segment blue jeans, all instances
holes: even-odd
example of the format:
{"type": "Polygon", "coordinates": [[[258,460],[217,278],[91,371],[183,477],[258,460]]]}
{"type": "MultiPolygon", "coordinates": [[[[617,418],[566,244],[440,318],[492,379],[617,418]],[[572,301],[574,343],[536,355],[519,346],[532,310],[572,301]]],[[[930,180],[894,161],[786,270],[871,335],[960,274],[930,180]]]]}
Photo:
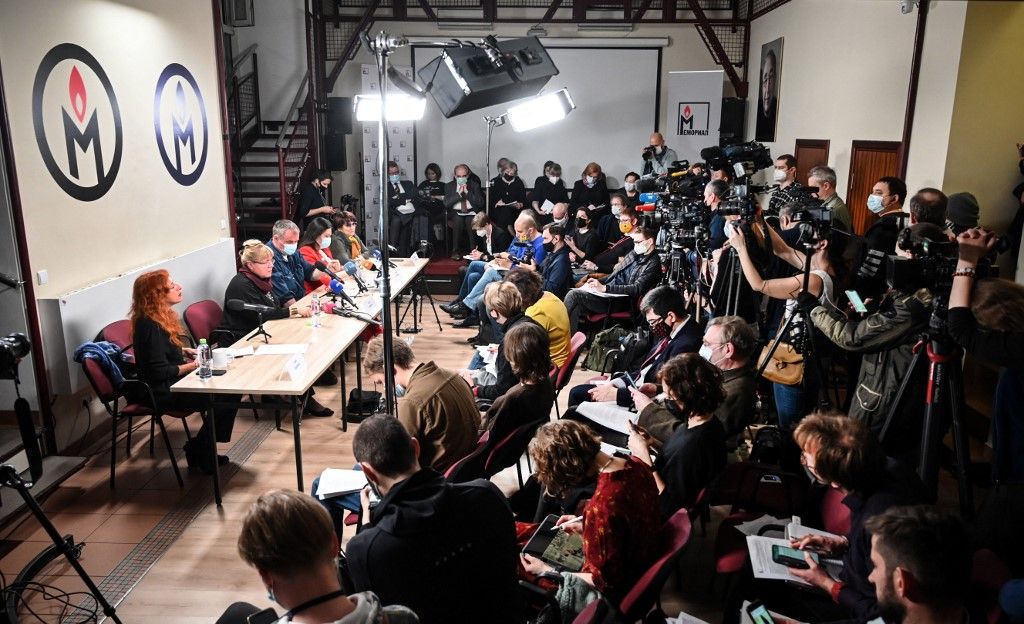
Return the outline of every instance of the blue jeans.
{"type": "Polygon", "coordinates": [[[463,304],[471,310],[475,310],[478,303],[481,299],[487,286],[492,283],[501,281],[503,278],[503,273],[489,267],[472,288],[466,297],[463,298],[463,304]]]}
{"type": "Polygon", "coordinates": [[[477,260],[470,263],[463,281],[460,287],[459,294],[459,299],[464,300],[487,269],[485,262],[477,260]]]}
{"type": "Polygon", "coordinates": [[[803,383],[789,386],[773,382],[773,391],[780,428],[791,430],[814,408],[817,396],[817,384],[807,382],[806,376],[803,383]]]}
{"type": "MultiPolygon", "coordinates": [[[[336,534],[341,537],[344,527],[344,520],[348,512],[354,512],[361,515],[361,509],[360,492],[355,492],[336,497],[320,500],[316,495],[318,490],[319,480],[319,476],[312,481],[310,493],[329,513],[335,528],[336,534]]],[[[354,470],[363,470],[358,463],[353,466],[354,470]]]]}

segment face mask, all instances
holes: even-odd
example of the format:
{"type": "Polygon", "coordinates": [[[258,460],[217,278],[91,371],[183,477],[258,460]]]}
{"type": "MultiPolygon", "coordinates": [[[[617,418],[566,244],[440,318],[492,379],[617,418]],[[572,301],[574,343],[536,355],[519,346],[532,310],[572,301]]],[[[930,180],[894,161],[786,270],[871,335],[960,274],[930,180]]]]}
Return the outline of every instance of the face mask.
{"type": "Polygon", "coordinates": [[[633,192],[636,188],[636,183],[632,182],[625,182],[624,185],[625,190],[629,192],[633,192]]]}
{"type": "Polygon", "coordinates": [[[596,182],[596,178],[593,176],[588,176],[590,175],[586,176],[585,177],[585,183],[588,187],[592,187],[596,182]]]}
{"type": "Polygon", "coordinates": [[[809,479],[812,483],[825,484],[822,480],[818,478],[810,468],[805,465],[802,466],[805,473],[809,479]]]}
{"type": "Polygon", "coordinates": [[[517,237],[520,242],[525,243],[529,240],[527,234],[522,234],[524,235],[520,235],[517,237]]]}
{"type": "Polygon", "coordinates": [[[580,217],[579,216],[576,220],[577,227],[582,230],[587,228],[588,222],[588,220],[584,218],[580,217]]]}
{"type": "Polygon", "coordinates": [[[634,242],[634,252],[638,255],[645,255],[648,250],[647,243],[640,241],[634,242]]]}
{"type": "Polygon", "coordinates": [[[629,221],[619,221],[619,231],[624,234],[630,233],[633,229],[633,224],[629,221]]]}
{"type": "Polygon", "coordinates": [[[388,178],[389,182],[393,185],[398,185],[398,184],[400,180],[400,175],[395,174],[397,175],[389,175],[388,178]]]}
{"type": "Polygon", "coordinates": [[[487,231],[486,229],[478,229],[476,230],[475,231],[476,235],[482,238],[486,237],[487,231]]]}
{"type": "Polygon", "coordinates": [[[554,251],[555,246],[553,242],[547,242],[543,243],[543,248],[545,252],[550,253],[554,251]]]}
{"type": "Polygon", "coordinates": [[[510,176],[506,175],[502,177],[506,183],[511,183],[515,180],[515,176],[510,176]]]}
{"type": "Polygon", "coordinates": [[[868,196],[867,203],[867,207],[872,213],[877,214],[884,210],[884,206],[882,196],[872,194],[868,196]]]}
{"type": "Polygon", "coordinates": [[[298,245],[295,243],[287,244],[287,242],[284,246],[283,252],[287,255],[293,255],[297,250],[298,245]]]}
{"type": "Polygon", "coordinates": [[[466,185],[468,181],[468,177],[457,177],[456,179],[456,183],[461,186],[462,185],[466,185]]]}
{"type": "Polygon", "coordinates": [[[395,383],[395,393],[396,397],[401,397],[405,396],[406,392],[406,388],[402,385],[395,383]]]}
{"type": "Polygon", "coordinates": [[[555,184],[559,181],[559,177],[557,176],[548,176],[548,181],[549,179],[550,184],[554,185],[555,184]]]}
{"type": "Polygon", "coordinates": [[[717,366],[717,364],[722,360],[715,361],[713,358],[714,347],[706,345],[703,345],[699,350],[699,355],[712,364],[717,366]]]}
{"type": "Polygon", "coordinates": [[[325,238],[321,240],[319,244],[321,249],[326,249],[330,247],[332,239],[332,237],[325,237],[325,238]]]}
{"type": "Polygon", "coordinates": [[[780,170],[776,169],[774,172],[773,177],[774,181],[779,182],[783,182],[786,178],[786,173],[784,170],[780,170]]]}
{"type": "Polygon", "coordinates": [[[619,216],[621,212],[622,208],[620,205],[613,204],[611,207],[611,212],[613,216],[619,216]]]}
{"type": "Polygon", "coordinates": [[[667,323],[660,319],[655,325],[651,326],[652,334],[656,338],[660,341],[668,337],[670,333],[670,329],[667,323]]]}

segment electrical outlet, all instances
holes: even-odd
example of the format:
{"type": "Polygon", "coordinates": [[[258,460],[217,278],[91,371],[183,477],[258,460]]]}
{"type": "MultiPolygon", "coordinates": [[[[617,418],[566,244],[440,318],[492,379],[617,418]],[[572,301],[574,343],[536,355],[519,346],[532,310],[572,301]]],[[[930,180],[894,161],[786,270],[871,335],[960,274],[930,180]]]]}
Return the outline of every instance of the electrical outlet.
{"type": "Polygon", "coordinates": [[[48,271],[44,269],[37,272],[37,277],[38,285],[44,285],[48,283],[48,271]]]}

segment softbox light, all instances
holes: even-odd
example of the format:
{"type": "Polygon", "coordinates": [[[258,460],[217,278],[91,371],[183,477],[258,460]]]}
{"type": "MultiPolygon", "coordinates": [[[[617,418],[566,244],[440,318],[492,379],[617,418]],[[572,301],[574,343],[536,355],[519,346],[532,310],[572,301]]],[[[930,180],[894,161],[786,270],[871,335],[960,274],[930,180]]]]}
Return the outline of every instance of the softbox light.
{"type": "Polygon", "coordinates": [[[419,70],[418,74],[421,84],[433,83],[430,92],[442,114],[447,118],[464,113],[536,95],[558,71],[546,50],[535,36],[495,42],[498,54],[480,48],[466,47],[444,49],[439,57],[419,70]]]}

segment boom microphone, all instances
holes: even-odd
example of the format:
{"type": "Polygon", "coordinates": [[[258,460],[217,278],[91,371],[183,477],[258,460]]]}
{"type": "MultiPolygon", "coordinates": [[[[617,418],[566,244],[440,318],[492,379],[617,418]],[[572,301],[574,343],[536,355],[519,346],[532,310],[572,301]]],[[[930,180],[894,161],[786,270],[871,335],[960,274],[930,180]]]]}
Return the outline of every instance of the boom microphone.
{"type": "Polygon", "coordinates": [[[324,273],[330,277],[334,280],[341,282],[343,281],[341,277],[328,268],[326,264],[319,260],[314,263],[314,268],[324,273]]]}
{"type": "Polygon", "coordinates": [[[231,299],[226,301],[226,308],[230,311],[239,312],[243,311],[264,314],[277,310],[274,307],[260,304],[248,303],[238,299],[231,299]]]}
{"type": "Polygon", "coordinates": [[[329,285],[330,291],[336,295],[340,296],[344,301],[353,307],[357,307],[355,301],[344,291],[343,284],[339,279],[332,279],[329,285]]]}
{"type": "Polygon", "coordinates": [[[365,284],[358,275],[357,268],[354,262],[349,261],[344,265],[344,269],[348,275],[354,278],[359,288],[360,292],[367,292],[368,290],[365,284]]]}

